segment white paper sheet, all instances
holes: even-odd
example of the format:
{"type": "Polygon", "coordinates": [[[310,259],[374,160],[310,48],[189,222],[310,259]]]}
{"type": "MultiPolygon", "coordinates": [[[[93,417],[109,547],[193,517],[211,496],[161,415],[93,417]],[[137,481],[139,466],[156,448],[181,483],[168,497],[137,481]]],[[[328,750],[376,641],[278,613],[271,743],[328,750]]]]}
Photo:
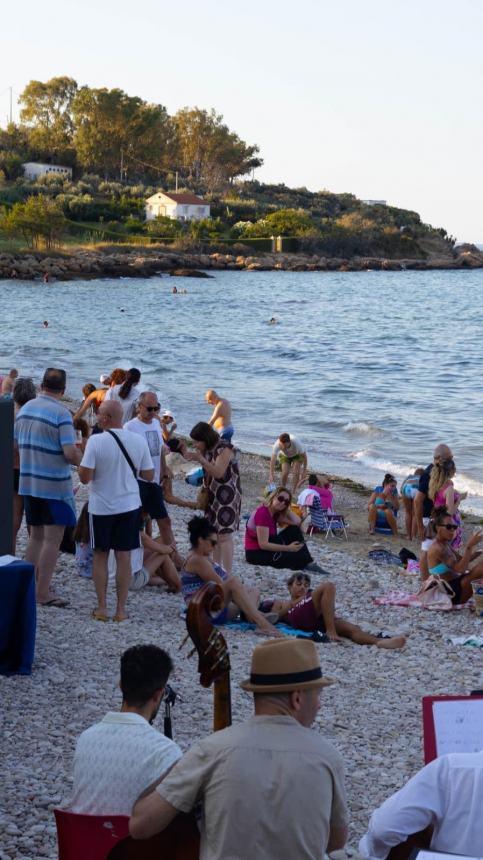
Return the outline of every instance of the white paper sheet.
{"type": "Polygon", "coordinates": [[[11,555],[2,555],[4,556],[0,556],[0,566],[4,566],[16,561],[20,561],[21,560],[11,555]]]}
{"type": "Polygon", "coordinates": [[[483,699],[476,699],[439,701],[433,702],[433,715],[435,731],[437,756],[455,752],[467,753],[476,752],[483,750],[483,699]]]}

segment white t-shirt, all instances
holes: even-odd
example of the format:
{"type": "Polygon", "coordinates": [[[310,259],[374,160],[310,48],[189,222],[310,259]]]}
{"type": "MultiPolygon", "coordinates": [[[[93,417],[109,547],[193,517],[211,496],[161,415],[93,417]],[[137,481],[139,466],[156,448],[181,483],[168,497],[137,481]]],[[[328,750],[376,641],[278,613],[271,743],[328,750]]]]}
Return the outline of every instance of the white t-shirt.
{"type": "Polygon", "coordinates": [[[145,718],[137,714],[122,712],[109,712],[102,720],[82,733],[77,742],[74,760],[74,785],[71,811],[80,814],[109,815],[130,815],[135,803],[143,792],[162,777],[182,755],[178,745],[151,726],[145,718]]]}
{"type": "MultiPolygon", "coordinates": [[[[141,504],[138,483],[123,453],[108,431],[90,436],[80,465],[95,470],[93,479],[90,484],[90,493],[88,505],[89,514],[108,515],[127,512],[139,508],[141,504]]],[[[152,469],[153,465],[145,439],[123,429],[116,429],[112,431],[120,438],[138,472],[139,470],[152,469]]]]}
{"type": "Polygon", "coordinates": [[[408,835],[421,831],[430,824],[434,825],[431,848],[436,851],[481,858],[483,851],[483,821],[482,808],[483,786],[483,752],[450,754],[439,757],[422,769],[402,788],[383,803],[371,816],[368,830],[359,843],[359,850],[362,856],[371,860],[381,860],[386,857],[391,847],[404,841],[408,835]]]}
{"type": "Polygon", "coordinates": [[[278,455],[281,453],[290,458],[304,453],[305,451],[304,447],[300,441],[296,436],[290,434],[290,443],[288,447],[283,448],[279,440],[277,440],[273,446],[273,453],[278,455]]]}
{"type": "Polygon", "coordinates": [[[154,479],[156,483],[160,483],[161,455],[164,442],[160,425],[156,417],[149,423],[145,423],[136,417],[124,424],[124,429],[143,436],[146,440],[153,463],[155,472],[154,479]]]}
{"type": "Polygon", "coordinates": [[[122,422],[123,424],[133,417],[134,413],[135,404],[141,393],[140,389],[136,385],[131,389],[127,398],[122,399],[119,395],[121,384],[109,389],[105,397],[105,400],[116,400],[121,404],[123,412],[122,422]]]}

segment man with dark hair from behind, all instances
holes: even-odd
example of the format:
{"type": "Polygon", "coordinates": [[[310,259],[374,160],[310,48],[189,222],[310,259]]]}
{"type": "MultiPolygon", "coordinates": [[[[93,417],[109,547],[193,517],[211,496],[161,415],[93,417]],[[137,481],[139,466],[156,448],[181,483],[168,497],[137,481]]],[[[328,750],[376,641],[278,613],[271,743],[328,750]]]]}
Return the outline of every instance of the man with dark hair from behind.
{"type": "Polygon", "coordinates": [[[39,395],[26,403],[18,412],[15,423],[15,445],[19,452],[20,468],[19,495],[23,496],[27,524],[31,527],[25,558],[36,567],[37,601],[42,605],[62,607],[66,605],[66,601],[56,595],[50,587],[65,527],[75,525],[76,519],[71,471],[71,465],[79,465],[82,453],[77,449],[72,417],[67,408],[60,402],[66,388],[66,373],[62,369],[48,368],[44,374],[39,395]]]}
{"type": "Polygon", "coordinates": [[[168,653],[154,645],[137,645],[126,650],[121,657],[120,687],[123,699],[120,712],[109,711],[103,719],[83,732],[78,739],[74,759],[74,784],[71,812],[98,815],[130,815],[135,802],[152,791],[182,755],[177,744],[157,731],[152,725],[163,700],[165,688],[173,665],[168,653]]]}

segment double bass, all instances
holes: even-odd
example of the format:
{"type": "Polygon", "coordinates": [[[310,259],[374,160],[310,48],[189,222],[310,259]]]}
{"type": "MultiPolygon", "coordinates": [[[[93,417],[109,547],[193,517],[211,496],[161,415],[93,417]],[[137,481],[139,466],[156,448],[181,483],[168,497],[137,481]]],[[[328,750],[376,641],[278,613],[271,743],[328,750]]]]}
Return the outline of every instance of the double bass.
{"type": "MultiPolygon", "coordinates": [[[[217,583],[207,582],[190,601],[186,616],[187,637],[191,638],[194,648],[198,655],[198,670],[200,677],[200,683],[204,688],[214,687],[214,709],[213,728],[215,732],[231,725],[231,702],[230,665],[228,649],[224,636],[211,622],[211,616],[220,611],[223,603],[223,591],[217,583]]],[[[186,814],[180,813],[165,830],[146,840],[134,840],[130,836],[120,841],[109,854],[107,860],[171,860],[199,860],[200,841],[199,830],[193,813],[186,814]]]]}

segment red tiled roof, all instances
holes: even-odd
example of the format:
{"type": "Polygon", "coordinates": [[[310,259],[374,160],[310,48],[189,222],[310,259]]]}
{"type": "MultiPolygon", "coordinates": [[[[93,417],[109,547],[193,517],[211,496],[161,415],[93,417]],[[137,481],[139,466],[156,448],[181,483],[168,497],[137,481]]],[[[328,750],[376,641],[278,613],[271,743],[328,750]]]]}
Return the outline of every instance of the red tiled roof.
{"type": "Polygon", "coordinates": [[[178,193],[162,192],[165,196],[177,203],[183,204],[200,205],[209,205],[203,199],[191,193],[178,193]]]}

